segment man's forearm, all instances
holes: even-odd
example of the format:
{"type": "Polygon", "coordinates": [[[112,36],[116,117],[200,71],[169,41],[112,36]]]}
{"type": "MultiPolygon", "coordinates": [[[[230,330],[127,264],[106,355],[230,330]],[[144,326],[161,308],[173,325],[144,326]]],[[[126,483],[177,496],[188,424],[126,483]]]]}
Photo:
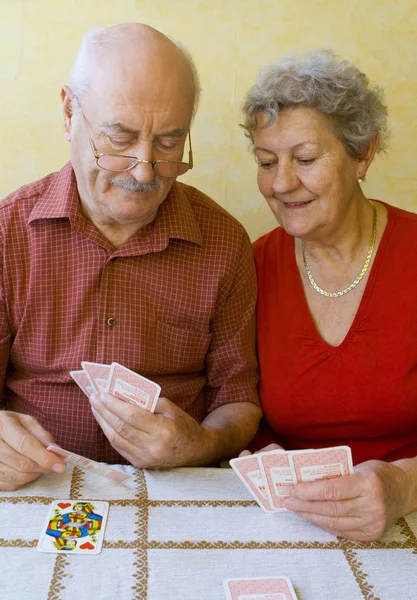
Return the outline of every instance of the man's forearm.
{"type": "Polygon", "coordinates": [[[257,430],[262,414],[260,408],[248,402],[223,405],[210,413],[202,423],[203,433],[199,450],[194,459],[190,462],[189,466],[213,465],[236,456],[245,448],[253,438],[257,430]]]}

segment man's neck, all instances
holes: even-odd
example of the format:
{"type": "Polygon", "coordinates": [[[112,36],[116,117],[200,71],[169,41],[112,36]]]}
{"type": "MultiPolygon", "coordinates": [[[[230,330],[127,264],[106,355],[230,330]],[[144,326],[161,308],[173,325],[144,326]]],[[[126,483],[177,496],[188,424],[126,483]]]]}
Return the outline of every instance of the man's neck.
{"type": "Polygon", "coordinates": [[[157,215],[159,206],[152,214],[148,214],[144,219],[133,220],[129,222],[120,223],[112,219],[106,218],[99,214],[94,214],[84,202],[80,198],[80,205],[82,213],[111,244],[115,248],[120,248],[139,231],[154,221],[157,215]]]}
{"type": "Polygon", "coordinates": [[[103,225],[94,223],[95,226],[102,234],[112,245],[115,248],[119,248],[122,246],[130,239],[141,229],[146,225],[130,224],[116,227],[113,225],[103,225]]]}

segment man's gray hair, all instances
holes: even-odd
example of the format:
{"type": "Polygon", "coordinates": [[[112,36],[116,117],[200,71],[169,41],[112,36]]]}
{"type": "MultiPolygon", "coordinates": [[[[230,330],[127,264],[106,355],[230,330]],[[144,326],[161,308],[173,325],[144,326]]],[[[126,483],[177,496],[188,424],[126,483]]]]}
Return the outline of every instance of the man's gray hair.
{"type": "Polygon", "coordinates": [[[251,138],[251,134],[257,127],[257,115],[264,112],[268,117],[264,127],[271,125],[277,117],[280,110],[302,105],[314,108],[331,120],[335,134],[344,145],[348,153],[355,158],[364,158],[372,140],[378,134],[377,152],[386,150],[389,133],[387,127],[388,110],[384,102],[384,93],[382,88],[371,84],[368,78],[353,64],[346,60],[340,61],[331,50],[316,50],[305,54],[287,54],[275,62],[266,66],[259,73],[256,84],[249,90],[243,106],[244,120],[243,126],[251,138]]]}
{"type": "MultiPolygon", "coordinates": [[[[94,27],[87,31],[82,40],[71,72],[71,88],[74,94],[80,98],[87,93],[91,83],[96,58],[120,39],[120,34],[112,28],[107,29],[102,27],[94,27]]],[[[183,54],[191,70],[194,84],[195,95],[192,115],[194,119],[199,103],[201,90],[199,76],[195,64],[189,51],[185,48],[183,44],[171,38],[169,38],[180,50],[183,54]]]]}

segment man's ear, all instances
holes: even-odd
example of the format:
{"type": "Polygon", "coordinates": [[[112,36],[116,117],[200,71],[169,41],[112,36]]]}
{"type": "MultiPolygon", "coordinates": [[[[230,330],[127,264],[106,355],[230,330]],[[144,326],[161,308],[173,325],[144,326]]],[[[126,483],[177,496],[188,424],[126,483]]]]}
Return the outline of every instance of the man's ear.
{"type": "Polygon", "coordinates": [[[71,89],[67,86],[63,85],[60,93],[62,104],[63,115],[64,125],[64,131],[66,139],[69,141],[71,140],[71,135],[73,110],[73,94],[71,89]]]}

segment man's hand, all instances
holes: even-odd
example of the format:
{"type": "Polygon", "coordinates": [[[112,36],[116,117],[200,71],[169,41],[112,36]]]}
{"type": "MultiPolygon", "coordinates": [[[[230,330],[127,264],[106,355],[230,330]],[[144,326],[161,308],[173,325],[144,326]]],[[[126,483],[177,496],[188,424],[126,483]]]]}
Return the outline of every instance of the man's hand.
{"type": "Polygon", "coordinates": [[[198,422],[166,398],[159,397],[155,412],[151,413],[108,394],[98,396],[93,395],[90,400],[94,416],[114,449],[136,467],[145,468],[152,468],[171,467],[188,464],[192,464],[200,446],[204,445],[207,433],[198,422]]]}
{"type": "Polygon", "coordinates": [[[135,467],[144,468],[166,468],[178,466],[196,466],[213,464],[231,456],[246,444],[254,434],[260,417],[259,408],[249,403],[241,403],[243,406],[226,405],[214,410],[201,425],[188,414],[166,398],[159,398],[155,412],[151,413],[108,394],[91,396],[90,401],[95,418],[112,446],[135,467]]]}
{"type": "Polygon", "coordinates": [[[0,491],[13,491],[35,479],[43,473],[54,471],[60,473],[65,472],[65,463],[54,454],[46,450],[46,446],[54,442],[53,437],[41,426],[37,420],[30,416],[8,411],[0,411],[0,491]]]}
{"type": "Polygon", "coordinates": [[[379,539],[389,525],[408,512],[406,508],[406,499],[409,492],[404,471],[394,464],[380,461],[368,461],[355,467],[354,474],[332,479],[296,484],[285,503],[285,507],[332,534],[356,541],[374,541],[379,539]]]}

